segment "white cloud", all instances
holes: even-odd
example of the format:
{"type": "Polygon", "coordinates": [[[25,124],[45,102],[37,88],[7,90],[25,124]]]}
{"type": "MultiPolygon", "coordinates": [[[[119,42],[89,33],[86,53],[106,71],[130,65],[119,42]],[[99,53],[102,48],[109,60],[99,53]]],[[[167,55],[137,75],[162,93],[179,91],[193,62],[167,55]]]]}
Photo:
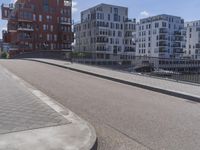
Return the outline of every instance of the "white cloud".
{"type": "Polygon", "coordinates": [[[74,13],[78,11],[77,4],[78,6],[78,4],[76,0],[73,0],[72,5],[72,13],[74,13]]]}
{"type": "Polygon", "coordinates": [[[14,3],[18,0],[11,0],[11,3],[14,3]]]}
{"type": "Polygon", "coordinates": [[[150,15],[150,13],[146,11],[142,11],[141,13],[140,11],[140,17],[149,17],[150,15]]]}

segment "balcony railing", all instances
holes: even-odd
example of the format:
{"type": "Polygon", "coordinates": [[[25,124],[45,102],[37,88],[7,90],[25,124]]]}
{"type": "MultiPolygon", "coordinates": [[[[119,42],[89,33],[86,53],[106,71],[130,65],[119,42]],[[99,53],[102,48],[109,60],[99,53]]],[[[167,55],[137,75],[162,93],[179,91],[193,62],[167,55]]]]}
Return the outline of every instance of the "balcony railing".
{"type": "Polygon", "coordinates": [[[168,40],[167,36],[163,35],[165,36],[161,35],[160,34],[159,39],[161,42],[163,40],[164,41],[168,40]]]}
{"type": "Polygon", "coordinates": [[[60,23],[60,24],[65,25],[72,25],[72,22],[70,21],[65,21],[61,20],[60,23]]]}
{"type": "Polygon", "coordinates": [[[8,31],[11,32],[17,32],[17,26],[15,25],[8,25],[8,31]]]}
{"type": "Polygon", "coordinates": [[[183,38],[181,37],[175,37],[173,41],[183,41],[183,38]]]}
{"type": "Polygon", "coordinates": [[[168,45],[168,43],[166,42],[159,42],[159,46],[162,47],[167,47],[168,45]]]}
{"type": "Polygon", "coordinates": [[[13,9],[14,7],[15,6],[11,3],[12,4],[4,4],[4,2],[1,6],[1,7],[13,9]]]}
{"type": "Polygon", "coordinates": [[[167,53],[169,51],[165,48],[159,48],[159,53],[167,53]]]}
{"type": "Polygon", "coordinates": [[[181,43],[175,43],[171,45],[173,46],[171,47],[181,47],[181,43]]]}
{"type": "Polygon", "coordinates": [[[163,28],[159,30],[160,35],[161,34],[165,34],[168,33],[168,30],[165,28],[163,28]]]}
{"type": "Polygon", "coordinates": [[[183,49],[179,48],[174,48],[174,53],[184,53],[183,49]]]}
{"type": "Polygon", "coordinates": [[[30,22],[34,21],[33,20],[32,16],[31,18],[22,17],[18,17],[18,21],[30,22]]]}
{"type": "Polygon", "coordinates": [[[109,41],[109,39],[104,37],[98,37],[96,43],[108,43],[109,41]]]}
{"type": "Polygon", "coordinates": [[[180,31],[175,31],[174,34],[175,35],[181,36],[182,35],[180,31]]]}
{"type": "Polygon", "coordinates": [[[31,40],[33,38],[30,36],[18,36],[18,40],[31,40]]]}
{"type": "Polygon", "coordinates": [[[200,44],[196,44],[196,48],[200,48],[200,44]]]}
{"type": "Polygon", "coordinates": [[[18,26],[18,29],[16,30],[21,31],[34,31],[34,30],[33,26],[27,25],[21,25],[23,26],[18,26]]]}
{"type": "Polygon", "coordinates": [[[19,3],[15,5],[15,9],[21,10],[34,11],[35,7],[34,5],[27,3],[19,3]]]}

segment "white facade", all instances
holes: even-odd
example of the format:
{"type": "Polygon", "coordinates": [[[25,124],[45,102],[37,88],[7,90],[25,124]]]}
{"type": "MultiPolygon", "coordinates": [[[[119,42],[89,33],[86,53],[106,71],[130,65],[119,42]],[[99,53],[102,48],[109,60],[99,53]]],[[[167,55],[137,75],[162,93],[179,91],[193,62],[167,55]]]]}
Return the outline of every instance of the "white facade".
{"type": "Polygon", "coordinates": [[[200,60],[200,20],[196,21],[190,22],[185,23],[186,37],[186,43],[185,56],[188,57],[193,58],[191,59],[196,59],[200,60]]]}
{"type": "Polygon", "coordinates": [[[124,7],[117,6],[104,4],[101,4],[94,7],[84,11],[81,14],[81,23],[75,25],[74,29],[75,33],[75,51],[84,51],[105,53],[112,54],[120,54],[125,52],[128,53],[135,53],[135,44],[132,39],[132,35],[135,31],[136,25],[136,21],[135,19],[131,20],[128,20],[128,8],[124,7]]]}
{"type": "Polygon", "coordinates": [[[136,55],[139,56],[159,57],[160,58],[178,58],[182,57],[183,53],[184,41],[184,21],[182,18],[174,16],[163,14],[165,15],[160,15],[143,19],[141,19],[136,28],[136,33],[134,34],[134,38],[136,42],[136,55]]]}

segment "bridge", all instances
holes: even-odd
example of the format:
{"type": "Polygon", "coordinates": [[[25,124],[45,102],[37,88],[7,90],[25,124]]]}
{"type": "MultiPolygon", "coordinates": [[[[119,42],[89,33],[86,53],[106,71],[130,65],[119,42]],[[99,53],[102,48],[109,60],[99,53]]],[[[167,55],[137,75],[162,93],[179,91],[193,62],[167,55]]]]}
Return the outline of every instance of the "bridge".
{"type": "Polygon", "coordinates": [[[159,150],[164,149],[175,150],[179,149],[184,150],[192,149],[193,150],[198,150],[200,146],[199,140],[200,138],[200,122],[199,118],[200,114],[200,107],[199,103],[200,97],[200,87],[195,84],[187,84],[183,82],[178,82],[134,74],[107,69],[101,67],[97,67],[72,63],[66,61],[47,59],[35,59],[22,59],[0,60],[0,64],[20,78],[27,82],[37,89],[41,91],[75,113],[82,118],[92,124],[95,128],[98,139],[98,145],[97,149],[102,150],[132,150],[136,149],[151,150],[159,150]]]}

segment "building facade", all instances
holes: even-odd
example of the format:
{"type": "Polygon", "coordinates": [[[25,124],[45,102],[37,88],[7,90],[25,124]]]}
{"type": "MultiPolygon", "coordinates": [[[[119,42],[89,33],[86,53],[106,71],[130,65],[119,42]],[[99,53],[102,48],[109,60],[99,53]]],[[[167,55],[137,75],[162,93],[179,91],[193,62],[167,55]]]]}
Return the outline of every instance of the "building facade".
{"type": "Polygon", "coordinates": [[[168,15],[162,14],[164,15],[159,15],[142,19],[140,21],[137,25],[135,35],[134,33],[134,38],[136,42],[136,55],[139,56],[159,57],[160,58],[179,58],[183,56],[183,49],[185,45],[184,38],[185,34],[184,29],[184,20],[180,17],[179,17],[168,15]]]}
{"type": "Polygon", "coordinates": [[[39,1],[33,0],[16,0],[15,4],[11,4],[7,5],[2,3],[2,19],[8,20],[7,31],[3,33],[3,38],[5,43],[9,43],[10,45],[9,51],[11,55],[15,55],[23,52],[27,52],[39,50],[56,50],[71,49],[71,45],[73,41],[72,24],[72,0],[43,0],[39,1]]]}
{"type": "Polygon", "coordinates": [[[186,41],[185,56],[193,59],[197,59],[200,60],[200,20],[196,21],[194,21],[185,23],[186,37],[186,41]]]}
{"type": "Polygon", "coordinates": [[[137,20],[133,19],[132,20],[128,19],[128,8],[124,7],[105,4],[101,4],[89,9],[82,12],[81,13],[81,23],[76,24],[74,28],[75,36],[75,51],[85,51],[99,53],[114,54],[129,53],[134,54],[135,52],[135,43],[133,42],[132,35],[136,28],[136,21],[137,20]]]}

